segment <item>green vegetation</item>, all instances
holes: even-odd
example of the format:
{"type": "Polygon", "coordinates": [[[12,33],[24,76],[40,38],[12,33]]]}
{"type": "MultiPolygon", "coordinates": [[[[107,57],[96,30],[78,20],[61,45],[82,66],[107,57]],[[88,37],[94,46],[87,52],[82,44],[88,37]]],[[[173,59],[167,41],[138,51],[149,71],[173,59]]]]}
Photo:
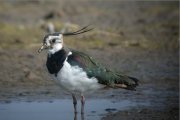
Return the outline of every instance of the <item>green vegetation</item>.
{"type": "Polygon", "coordinates": [[[10,24],[1,23],[0,26],[0,37],[1,35],[0,42],[0,47],[3,48],[25,48],[34,44],[40,43],[39,42],[39,40],[43,37],[41,36],[43,31],[39,28],[37,26],[37,28],[21,26],[18,26],[10,24]]]}
{"type": "MultiPolygon", "coordinates": [[[[32,26],[30,27],[18,25],[4,23],[0,23],[0,37],[1,35],[0,42],[0,48],[20,48],[24,49],[31,48],[35,47],[40,46],[42,40],[44,35],[46,34],[45,30],[46,28],[47,27],[43,25],[41,26],[32,26]]],[[[64,39],[66,44],[68,44],[68,46],[75,47],[79,47],[83,49],[90,48],[97,48],[99,49],[104,47],[107,46],[106,41],[103,41],[101,37],[95,36],[97,35],[96,30],[89,33],[85,33],[87,34],[77,36],[69,37],[65,37],[64,39]]],[[[59,23],[56,21],[52,23],[56,26],[56,30],[58,31],[64,27],[63,24],[59,23]]],[[[71,25],[68,30],[70,31],[74,31],[78,29],[79,26],[77,25],[71,25]]],[[[107,36],[109,35],[104,35],[107,36]]]]}

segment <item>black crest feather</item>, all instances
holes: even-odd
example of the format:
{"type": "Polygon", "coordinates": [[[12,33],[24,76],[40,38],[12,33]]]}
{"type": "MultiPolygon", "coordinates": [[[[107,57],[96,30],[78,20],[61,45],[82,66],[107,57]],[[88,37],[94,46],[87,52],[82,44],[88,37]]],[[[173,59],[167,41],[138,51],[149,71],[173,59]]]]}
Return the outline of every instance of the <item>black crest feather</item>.
{"type": "Polygon", "coordinates": [[[80,34],[93,30],[93,28],[88,28],[89,26],[90,25],[86,26],[74,32],[71,32],[63,33],[64,36],[76,35],[80,34]]]}

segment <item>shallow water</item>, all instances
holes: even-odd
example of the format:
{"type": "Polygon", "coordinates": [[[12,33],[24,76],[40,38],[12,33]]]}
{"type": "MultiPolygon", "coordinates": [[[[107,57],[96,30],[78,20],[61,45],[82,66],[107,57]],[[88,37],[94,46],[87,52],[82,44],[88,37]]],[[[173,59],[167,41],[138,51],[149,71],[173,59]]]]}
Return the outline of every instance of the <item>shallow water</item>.
{"type": "MultiPolygon", "coordinates": [[[[72,100],[68,99],[64,99],[60,100],[56,100],[48,102],[18,102],[6,103],[0,104],[0,120],[51,120],[73,120],[74,118],[74,114],[73,109],[72,100]]],[[[113,102],[112,100],[106,99],[91,99],[86,101],[85,111],[84,120],[100,120],[106,113],[111,112],[116,112],[119,110],[123,110],[140,105],[148,105],[148,103],[144,103],[138,104],[134,102],[126,100],[124,100],[117,102],[113,102]]],[[[77,120],[83,120],[81,119],[81,115],[79,112],[77,115],[77,120]]],[[[78,110],[80,113],[80,102],[78,102],[78,110]]]]}

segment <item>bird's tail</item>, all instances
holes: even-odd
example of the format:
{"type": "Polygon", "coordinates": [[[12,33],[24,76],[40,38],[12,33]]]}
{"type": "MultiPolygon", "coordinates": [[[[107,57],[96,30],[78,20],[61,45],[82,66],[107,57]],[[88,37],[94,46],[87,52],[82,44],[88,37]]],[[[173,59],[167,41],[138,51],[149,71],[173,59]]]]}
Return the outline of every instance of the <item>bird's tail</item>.
{"type": "Polygon", "coordinates": [[[114,79],[114,83],[113,87],[117,88],[121,88],[131,90],[135,90],[136,86],[138,86],[138,84],[139,80],[133,77],[131,77],[117,73],[115,73],[116,75],[115,74],[116,78],[114,79]]]}

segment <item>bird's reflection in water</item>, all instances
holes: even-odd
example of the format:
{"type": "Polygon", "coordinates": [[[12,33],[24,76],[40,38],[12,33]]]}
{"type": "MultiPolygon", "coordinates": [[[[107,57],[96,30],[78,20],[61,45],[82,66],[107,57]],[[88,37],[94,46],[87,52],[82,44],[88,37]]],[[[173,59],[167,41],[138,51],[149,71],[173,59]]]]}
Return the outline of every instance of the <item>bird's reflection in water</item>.
{"type": "MultiPolygon", "coordinates": [[[[77,118],[77,114],[79,113],[75,112],[74,115],[74,120],[79,120],[77,118]]],[[[81,113],[81,120],[85,120],[85,118],[84,113],[81,113]]]]}
{"type": "Polygon", "coordinates": [[[75,112],[74,115],[74,120],[77,120],[77,112],[75,112]]]}
{"type": "Polygon", "coordinates": [[[84,114],[85,113],[81,114],[81,120],[85,120],[84,114]]]}

